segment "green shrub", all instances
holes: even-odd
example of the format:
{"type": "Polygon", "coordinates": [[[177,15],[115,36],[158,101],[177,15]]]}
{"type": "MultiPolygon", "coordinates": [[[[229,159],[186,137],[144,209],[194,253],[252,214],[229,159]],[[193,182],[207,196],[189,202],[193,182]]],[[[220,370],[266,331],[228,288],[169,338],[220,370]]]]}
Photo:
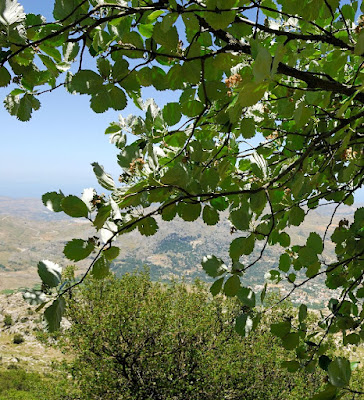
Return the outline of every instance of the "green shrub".
{"type": "Polygon", "coordinates": [[[76,400],[79,398],[76,391],[71,388],[70,383],[63,375],[59,374],[45,376],[41,374],[33,372],[27,372],[19,367],[15,370],[0,370],[0,400],[76,400]]]}
{"type": "Polygon", "coordinates": [[[16,344],[20,344],[24,342],[25,340],[23,336],[24,335],[22,335],[18,333],[14,335],[13,339],[13,343],[16,344]]]}
{"type": "MultiPolygon", "coordinates": [[[[136,275],[126,275],[119,280],[113,278],[100,282],[91,280],[74,295],[67,313],[73,324],[67,334],[66,344],[76,357],[70,367],[70,371],[80,386],[83,399],[124,400],[132,399],[193,400],[243,399],[248,400],[306,399],[322,385],[322,377],[319,373],[311,374],[300,372],[292,375],[279,367],[286,354],[264,326],[244,340],[235,333],[233,321],[236,315],[241,312],[241,307],[234,301],[220,297],[211,299],[208,291],[200,284],[190,286],[174,283],[168,286],[151,282],[146,274],[136,275]]],[[[288,313],[285,308],[280,313],[288,313]]]]}
{"type": "Polygon", "coordinates": [[[5,314],[4,317],[4,326],[9,327],[13,325],[13,320],[11,315],[9,314],[5,314]]]}

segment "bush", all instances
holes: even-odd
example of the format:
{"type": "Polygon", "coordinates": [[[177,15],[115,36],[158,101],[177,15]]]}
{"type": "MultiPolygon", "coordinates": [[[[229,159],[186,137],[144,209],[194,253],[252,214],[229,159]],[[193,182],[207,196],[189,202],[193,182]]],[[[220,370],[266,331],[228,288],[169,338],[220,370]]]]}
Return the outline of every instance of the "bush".
{"type": "Polygon", "coordinates": [[[13,343],[16,344],[20,344],[24,342],[25,340],[23,336],[24,335],[22,335],[18,333],[14,335],[13,339],[13,343]]]}
{"type": "Polygon", "coordinates": [[[200,284],[190,286],[174,283],[168,286],[151,282],[146,274],[126,275],[119,280],[113,278],[100,282],[91,280],[74,294],[67,317],[73,322],[67,336],[65,344],[76,356],[69,369],[80,386],[84,399],[122,400],[135,399],[183,399],[194,400],[243,399],[247,400],[266,399],[293,399],[308,398],[322,385],[322,375],[302,373],[291,374],[280,368],[280,364],[287,355],[264,327],[245,340],[235,333],[233,321],[241,307],[234,301],[220,297],[211,300],[208,291],[200,284]]]}
{"type": "Polygon", "coordinates": [[[5,314],[4,317],[4,325],[5,327],[9,327],[13,325],[13,323],[12,316],[8,314],[5,314]]]}
{"type": "Polygon", "coordinates": [[[63,375],[55,375],[45,376],[41,374],[33,372],[27,372],[19,367],[15,370],[0,370],[0,400],[74,400],[78,399],[77,393],[70,388],[69,381],[67,381],[63,375]]]}

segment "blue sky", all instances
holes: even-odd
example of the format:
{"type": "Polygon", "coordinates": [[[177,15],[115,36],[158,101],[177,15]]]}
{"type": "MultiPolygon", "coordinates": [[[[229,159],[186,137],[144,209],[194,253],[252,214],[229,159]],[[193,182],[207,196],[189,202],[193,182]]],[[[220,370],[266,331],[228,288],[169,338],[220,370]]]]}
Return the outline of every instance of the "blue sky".
{"type": "MultiPolygon", "coordinates": [[[[117,178],[120,172],[116,162],[117,149],[109,143],[109,138],[103,133],[111,121],[117,121],[120,112],[110,111],[100,114],[94,113],[89,106],[89,96],[71,95],[61,88],[55,92],[48,94],[43,94],[40,98],[42,105],[40,110],[33,113],[32,119],[28,122],[21,122],[8,114],[4,107],[0,106],[1,131],[2,135],[0,165],[1,176],[0,183],[0,196],[23,197],[39,197],[45,192],[61,189],[64,193],[80,194],[85,187],[98,187],[90,165],[94,160],[104,165],[105,169],[117,178]]],[[[25,11],[44,15],[50,21],[52,1],[38,0],[22,0],[25,11]]],[[[135,114],[139,111],[130,100],[128,106],[120,113],[125,117],[130,114],[135,114]]],[[[158,97],[152,89],[148,88],[143,92],[143,98],[158,97]]],[[[0,96],[3,100],[9,91],[9,87],[0,89],[0,96]]],[[[159,100],[159,105],[163,105],[172,96],[163,94],[163,104],[159,100]]]]}
{"type": "MultiPolygon", "coordinates": [[[[89,108],[89,96],[71,95],[61,88],[54,93],[45,94],[40,97],[42,105],[39,111],[34,112],[32,119],[28,122],[24,123],[9,115],[2,105],[0,108],[0,116],[2,137],[0,155],[0,196],[21,197],[40,197],[43,193],[60,189],[66,194],[80,194],[85,187],[98,187],[90,165],[94,161],[100,162],[117,180],[120,170],[116,162],[117,149],[109,143],[108,137],[103,133],[110,122],[117,121],[120,112],[112,111],[97,115],[89,108]]],[[[20,0],[26,12],[39,13],[51,20],[51,7],[54,1],[38,0],[20,0]]],[[[148,88],[143,91],[143,98],[154,97],[160,107],[167,101],[171,101],[173,97],[178,101],[178,93],[161,95],[148,88]]],[[[139,113],[130,100],[127,108],[120,113],[125,117],[130,114],[139,113]]],[[[0,88],[0,96],[3,100],[10,88],[0,88]]],[[[362,190],[356,201],[364,202],[364,190],[362,190]]]]}

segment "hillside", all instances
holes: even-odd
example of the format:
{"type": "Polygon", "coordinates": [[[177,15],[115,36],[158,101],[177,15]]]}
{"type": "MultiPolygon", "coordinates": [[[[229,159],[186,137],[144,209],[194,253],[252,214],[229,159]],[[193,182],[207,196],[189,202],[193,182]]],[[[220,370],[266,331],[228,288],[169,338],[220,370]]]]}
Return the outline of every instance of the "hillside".
{"type": "MultiPolygon", "coordinates": [[[[38,282],[36,266],[40,259],[49,259],[64,266],[68,264],[62,252],[65,243],[73,238],[86,238],[95,234],[89,223],[67,217],[62,213],[52,213],[43,206],[39,199],[13,199],[0,197],[0,290],[31,286],[38,282]]],[[[149,237],[142,237],[136,230],[119,238],[118,243],[121,249],[120,255],[112,266],[117,275],[147,264],[150,268],[152,279],[168,279],[172,276],[183,276],[188,279],[202,278],[206,281],[207,277],[199,263],[204,255],[213,254],[228,262],[228,250],[232,237],[238,237],[239,233],[230,234],[230,224],[223,212],[220,223],[214,226],[206,226],[201,219],[191,223],[185,222],[178,218],[170,222],[158,221],[160,228],[156,235],[149,237]]],[[[290,230],[293,243],[300,245],[309,232],[315,231],[322,235],[330,218],[332,207],[328,206],[309,213],[304,225],[290,230]]],[[[264,256],[244,278],[247,285],[262,285],[264,273],[276,264],[282,249],[278,246],[267,249],[264,256]]],[[[355,207],[342,207],[337,214],[334,224],[344,217],[350,219],[355,207]]],[[[80,271],[84,270],[90,259],[77,263],[80,271]]],[[[259,246],[255,253],[242,261],[248,263],[259,254],[259,246]]],[[[333,256],[333,249],[328,247],[325,257],[330,260],[333,256]]]]}

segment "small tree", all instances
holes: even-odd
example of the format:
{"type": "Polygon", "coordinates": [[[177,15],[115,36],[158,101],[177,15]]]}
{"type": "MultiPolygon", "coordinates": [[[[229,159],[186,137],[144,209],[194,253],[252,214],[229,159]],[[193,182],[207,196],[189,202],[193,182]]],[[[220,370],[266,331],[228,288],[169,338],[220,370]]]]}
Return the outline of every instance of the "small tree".
{"type": "MultiPolygon", "coordinates": [[[[236,301],[219,296],[212,300],[205,286],[200,284],[190,285],[174,283],[170,285],[152,283],[146,274],[124,275],[120,280],[111,278],[101,281],[89,280],[82,289],[74,293],[67,314],[73,324],[67,334],[66,342],[75,358],[70,369],[85,399],[164,399],[216,400],[221,399],[291,399],[306,398],[321,386],[323,375],[304,373],[293,375],[281,369],[282,352],[277,340],[269,332],[266,320],[252,336],[243,340],[234,330],[233,321],[239,313],[241,307],[236,301]]],[[[284,305],[279,314],[294,315],[293,310],[284,305]]]]}

